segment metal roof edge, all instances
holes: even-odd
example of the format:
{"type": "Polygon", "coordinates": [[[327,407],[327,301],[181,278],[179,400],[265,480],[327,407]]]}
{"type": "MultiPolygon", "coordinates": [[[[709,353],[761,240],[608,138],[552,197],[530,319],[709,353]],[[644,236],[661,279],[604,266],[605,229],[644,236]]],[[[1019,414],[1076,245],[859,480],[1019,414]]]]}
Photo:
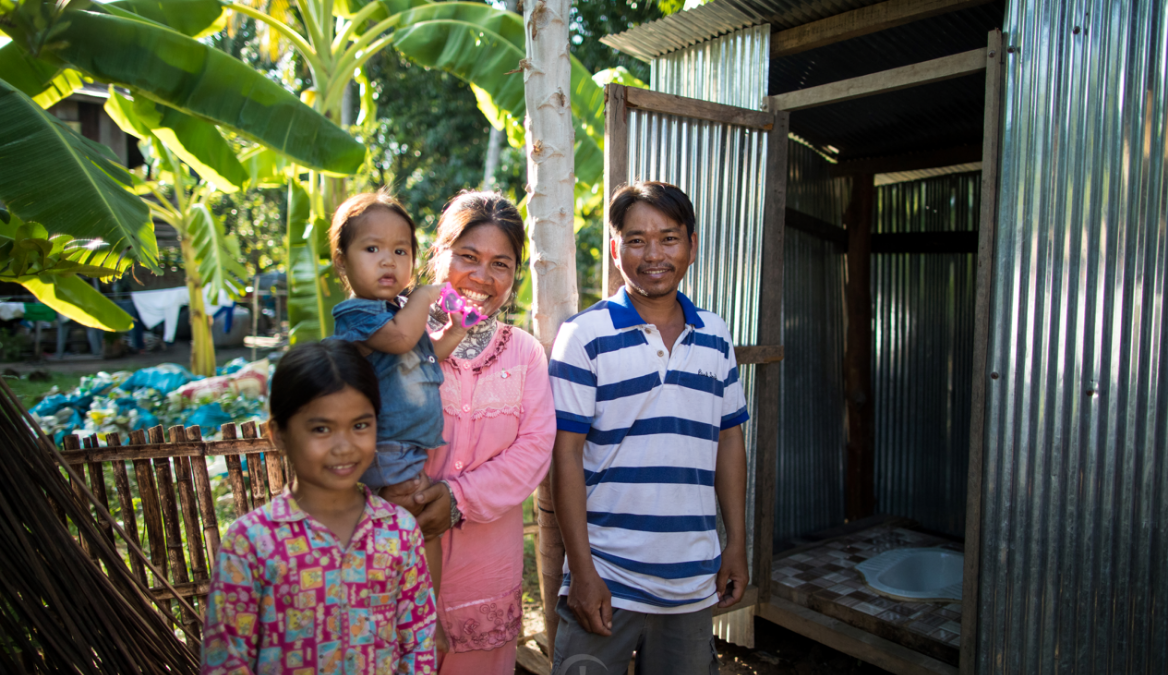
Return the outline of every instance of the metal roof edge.
{"type": "Polygon", "coordinates": [[[642,60],[649,61],[659,56],[745,28],[766,23],[766,18],[747,3],[739,0],[717,0],[708,4],[688,10],[682,11],[619,33],[605,36],[600,39],[601,43],[642,60]],[[646,49],[641,45],[647,38],[662,45],[659,49],[646,49]]]}

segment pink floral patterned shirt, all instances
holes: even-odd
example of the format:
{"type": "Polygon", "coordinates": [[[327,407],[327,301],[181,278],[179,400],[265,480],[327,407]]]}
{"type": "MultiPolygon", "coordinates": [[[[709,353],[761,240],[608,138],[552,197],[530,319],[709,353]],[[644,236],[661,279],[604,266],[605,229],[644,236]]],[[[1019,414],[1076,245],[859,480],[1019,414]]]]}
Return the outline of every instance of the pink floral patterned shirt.
{"type": "Polygon", "coordinates": [[[414,518],[406,511],[366,491],[366,508],[346,550],[332,532],[304,512],[288,492],[233,522],[222,540],[212,577],[204,635],[202,674],[207,675],[268,674],[293,675],[353,675],[428,674],[437,672],[433,636],[436,615],[431,582],[422,553],[423,540],[414,518]]]}

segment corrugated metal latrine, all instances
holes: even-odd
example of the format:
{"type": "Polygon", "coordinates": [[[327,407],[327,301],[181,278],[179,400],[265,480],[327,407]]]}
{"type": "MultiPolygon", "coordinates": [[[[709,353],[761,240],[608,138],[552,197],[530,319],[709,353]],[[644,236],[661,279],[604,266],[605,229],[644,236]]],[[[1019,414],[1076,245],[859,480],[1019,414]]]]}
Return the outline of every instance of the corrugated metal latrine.
{"type": "MultiPolygon", "coordinates": [[[[785,231],[782,341],[786,355],[781,368],[774,541],[783,542],[844,523],[845,400],[843,391],[844,321],[843,291],[845,262],[843,252],[830,243],[790,228],[785,231]]],[[[842,225],[842,209],[848,202],[850,179],[829,177],[830,164],[810,148],[790,140],[788,160],[788,206],[836,225],[842,225]]]]}
{"type": "Polygon", "coordinates": [[[1168,254],[1168,9],[1163,2],[1062,1],[1011,2],[1007,15],[1001,175],[989,344],[979,580],[978,672],[1018,674],[1168,673],[1168,350],[1165,299],[1168,254]]]}
{"type": "MultiPolygon", "coordinates": [[[[679,186],[693,201],[697,223],[698,255],[694,265],[689,269],[681,290],[699,306],[718,314],[727,324],[736,344],[757,344],[758,300],[761,275],[762,232],[766,158],[766,132],[728,125],[632,109],[628,110],[629,180],[663,180],[679,186]]],[[[654,74],[673,58],[672,77],[660,79],[661,91],[733,105],[743,96],[755,101],[755,110],[765,93],[765,76],[746,82],[738,78],[722,83],[705,70],[685,78],[677,63],[691,63],[691,56],[708,65],[717,64],[718,72],[729,74],[757,69],[760,55],[769,53],[769,32],[746,30],[711,41],[716,45],[701,45],[654,61],[654,74]],[[747,95],[740,88],[748,83],[755,89],[747,95]],[[727,61],[710,61],[712,55],[727,61]]],[[[754,424],[747,424],[745,430],[748,457],[747,508],[747,532],[753,531],[755,456],[754,424]]],[[[755,366],[739,367],[752,419],[757,417],[754,399],[755,366]]],[[[753,557],[753,542],[748,542],[748,561],[753,557]]]]}
{"type": "MultiPolygon", "coordinates": [[[[873,340],[873,388],[875,427],[875,472],[878,512],[911,518],[926,528],[964,539],[968,470],[969,424],[976,255],[970,254],[877,254],[872,256],[873,340]]],[[[980,171],[877,187],[873,233],[900,233],[976,231],[980,200],[980,171]]]]}

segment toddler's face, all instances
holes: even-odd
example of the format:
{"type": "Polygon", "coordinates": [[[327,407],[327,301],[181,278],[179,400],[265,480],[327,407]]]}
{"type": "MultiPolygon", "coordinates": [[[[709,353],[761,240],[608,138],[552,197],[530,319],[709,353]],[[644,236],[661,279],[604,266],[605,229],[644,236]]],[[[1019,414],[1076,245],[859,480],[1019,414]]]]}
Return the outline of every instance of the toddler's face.
{"type": "Polygon", "coordinates": [[[354,226],[353,236],[342,258],[340,272],[345,276],[354,295],[358,298],[388,300],[395,300],[412,280],[413,263],[410,226],[399,214],[382,208],[372,208],[354,226]]]}

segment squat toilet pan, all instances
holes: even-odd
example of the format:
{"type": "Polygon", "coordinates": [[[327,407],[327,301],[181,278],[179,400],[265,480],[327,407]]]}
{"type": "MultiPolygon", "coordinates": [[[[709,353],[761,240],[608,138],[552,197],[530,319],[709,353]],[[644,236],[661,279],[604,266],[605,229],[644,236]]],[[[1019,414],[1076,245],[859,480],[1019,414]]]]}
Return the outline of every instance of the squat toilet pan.
{"type": "Polygon", "coordinates": [[[887,551],[856,565],[856,569],[862,573],[867,584],[881,594],[901,598],[917,600],[960,601],[962,596],[963,553],[941,548],[905,548],[887,551]]]}

